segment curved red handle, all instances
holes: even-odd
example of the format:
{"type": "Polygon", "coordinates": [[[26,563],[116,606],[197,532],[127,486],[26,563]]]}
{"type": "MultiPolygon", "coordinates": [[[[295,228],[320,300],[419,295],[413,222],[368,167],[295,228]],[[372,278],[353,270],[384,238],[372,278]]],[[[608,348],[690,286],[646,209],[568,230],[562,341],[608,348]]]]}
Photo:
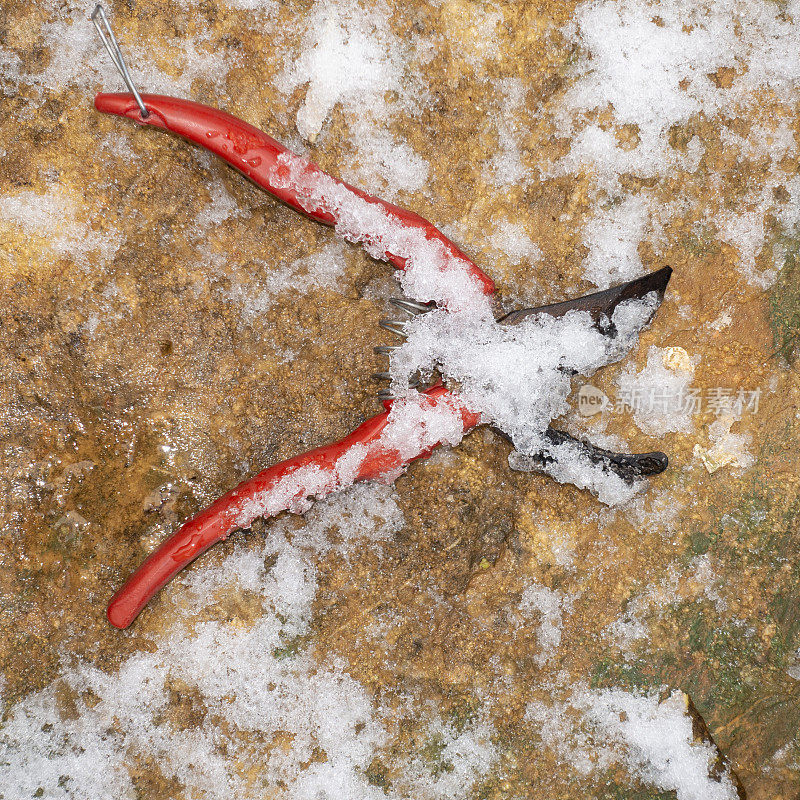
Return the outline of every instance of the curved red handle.
{"type": "MultiPolygon", "coordinates": [[[[283,511],[301,508],[312,497],[319,498],[356,481],[392,476],[414,460],[427,457],[440,442],[436,441],[412,453],[385,446],[381,438],[389,421],[389,410],[369,419],[343,439],[271,466],[226,494],[180,528],[144,561],[112,599],[106,611],[109,622],[120,629],[128,627],[151,598],[178,572],[217,542],[225,538],[234,530],[249,527],[257,517],[272,517],[283,511]]],[[[443,386],[439,385],[424,393],[428,408],[433,411],[446,405],[459,414],[465,431],[477,425],[481,418],[469,410],[443,386]]]]}
{"type": "MultiPolygon", "coordinates": [[[[389,410],[368,420],[342,440],[272,466],[235,488],[181,527],[142,563],[110,601],[106,616],[118,628],[128,627],[153,595],[181,569],[235,529],[249,527],[257,517],[269,517],[357,481],[394,474],[412,461],[427,456],[440,442],[431,442],[416,449],[387,447],[380,439],[389,421],[389,410]]],[[[440,244],[443,256],[464,269],[487,295],[494,291],[494,283],[457,246],[425,219],[337,180],[298,156],[258,129],[225,112],[190,101],[158,95],[142,95],[149,116],[143,118],[135,100],[131,94],[98,94],[94,100],[97,110],[131,118],[139,124],[158,127],[192,141],[218,155],[266,191],[311,218],[328,225],[341,223],[341,209],[332,196],[343,190],[391,215],[401,230],[440,244]],[[307,190],[310,185],[323,187],[322,193],[307,190]]],[[[431,409],[446,404],[460,415],[465,432],[481,420],[440,384],[424,393],[431,409]]],[[[383,244],[369,248],[401,270],[406,267],[402,241],[396,246],[383,244]]],[[[378,241],[378,233],[368,231],[355,238],[368,246],[378,241]]]]}
{"type": "MultiPolygon", "coordinates": [[[[102,112],[128,117],[140,124],[161,128],[195,143],[216,154],[268,192],[301,213],[327,225],[336,225],[340,220],[339,211],[328,202],[318,202],[304,194],[291,179],[288,159],[294,164],[302,164],[302,180],[317,182],[323,179],[388,212],[401,223],[404,229],[419,231],[427,240],[439,242],[449,256],[462,264],[467,272],[477,280],[486,294],[494,292],[494,282],[447,237],[421,216],[368,194],[327,174],[315,165],[301,158],[259,129],[223,111],[187,100],[159,95],[141,95],[142,99],[150,114],[144,118],[132,94],[100,94],[95,97],[95,107],[102,112]]],[[[399,253],[384,251],[382,256],[400,270],[405,267],[406,259],[399,253]]]]}

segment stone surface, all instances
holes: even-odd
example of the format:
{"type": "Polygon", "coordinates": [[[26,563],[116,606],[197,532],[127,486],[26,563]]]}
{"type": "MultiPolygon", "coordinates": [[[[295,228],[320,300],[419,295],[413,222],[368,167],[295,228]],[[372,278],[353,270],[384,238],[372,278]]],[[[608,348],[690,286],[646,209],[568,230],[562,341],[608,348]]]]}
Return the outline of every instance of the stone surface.
{"type": "MultiPolygon", "coordinates": [[[[150,651],[174,623],[173,588],[166,589],[126,634],[105,622],[105,603],[135,565],[181,521],[259,468],[340,436],[379,409],[370,375],[381,365],[371,348],[391,340],[377,325],[394,291],[388,268],[287,209],[185,143],[93,111],[93,91],[120,88],[80,9],[5,0],[1,44],[20,64],[3,72],[0,124],[0,368],[2,527],[0,542],[0,659],[6,715],[24,696],[57,682],[65,664],[80,660],[112,673],[134,653],[150,651]],[[342,270],[330,285],[275,288],[274,275],[311,268],[330,250],[342,270]],[[87,45],[60,52],[57,24],[87,28],[87,45]]],[[[316,660],[342,660],[348,673],[388,706],[410,692],[459,725],[485,703],[495,728],[500,765],[472,788],[476,798],[512,798],[547,789],[547,797],[658,797],[614,774],[589,789],[566,767],[556,765],[524,721],[525,703],[563,674],[598,686],[686,690],[754,800],[793,798],[800,794],[800,682],[791,674],[800,642],[799,479],[796,240],[788,241],[786,271],[770,290],[751,286],[733,266],[737,253],[716,236],[697,237],[706,213],[762,178],[758,160],[732,163],[712,119],[698,115],[673,137],[699,137],[707,151],[701,167],[654,181],[624,177],[659,198],[688,197],[686,212],[665,222],[659,251],[646,241],[639,250],[647,268],[670,263],[675,271],[666,302],[629,361],[641,369],[652,344],[695,360],[693,387],[763,389],[757,413],[745,413],[734,430],[751,435],[755,466],[739,473],[728,464],[709,474],[692,449],[710,447],[711,409],[695,414],[692,432],[650,438],[637,429],[629,413],[571,421],[617,435],[634,450],[663,449],[672,462],[634,509],[605,509],[592,496],[537,475],[515,474],[506,465],[508,446],[485,429],[471,434],[456,451],[414,466],[395,486],[403,527],[381,546],[317,555],[318,589],[311,628],[316,660]],[[519,621],[517,606],[531,581],[573,597],[554,657],[540,664],[537,614],[519,621]],[[621,644],[601,633],[620,620],[640,620],[646,633],[621,644]]],[[[569,86],[575,47],[556,31],[574,15],[572,3],[507,3],[485,11],[475,4],[412,2],[388,6],[391,35],[410,46],[407,71],[425,85],[424,104],[388,113],[384,128],[430,165],[425,186],[393,198],[446,228],[497,279],[500,305],[561,299],[593,288],[583,277],[581,227],[591,212],[589,178],[583,173],[547,177],[541,167],[569,149],[549,118],[569,86]],[[526,180],[498,186],[486,168],[505,135],[501,79],[520,78],[529,98],[513,115],[526,180]],[[517,261],[488,244],[490,235],[503,220],[518,225],[542,251],[541,262],[517,261]]],[[[186,95],[227,109],[292,145],[335,174],[391,194],[385,177],[358,147],[358,118],[337,104],[312,146],[302,142],[294,124],[306,87],[281,94],[275,84],[301,40],[310,2],[275,3],[264,16],[212,2],[184,5],[146,0],[113,7],[114,26],[140,71],[148,59],[186,95]],[[207,55],[191,68],[181,61],[189,46],[207,55]]],[[[259,600],[232,584],[209,604],[208,617],[247,627],[262,613],[259,600]]],[[[133,757],[128,767],[143,797],[183,797],[180,781],[133,757]]],[[[177,725],[192,729],[204,716],[190,686],[174,685],[168,711],[177,725]]],[[[191,570],[211,569],[258,534],[242,533],[201,558],[191,570]]],[[[393,747],[427,753],[412,710],[393,747]]],[[[393,785],[392,749],[370,768],[374,787],[393,785]]],[[[592,384],[613,399],[617,366],[593,377],[592,384]]],[[[797,147],[781,166],[797,173],[797,147]]],[[[743,136],[759,119],[736,119],[743,136]]]]}

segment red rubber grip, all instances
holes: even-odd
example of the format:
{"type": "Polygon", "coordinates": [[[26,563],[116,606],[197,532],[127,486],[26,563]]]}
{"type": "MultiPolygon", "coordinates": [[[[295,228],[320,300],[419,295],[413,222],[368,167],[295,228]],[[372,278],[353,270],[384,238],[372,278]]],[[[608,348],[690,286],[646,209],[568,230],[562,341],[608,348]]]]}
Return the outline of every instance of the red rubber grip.
{"type": "MultiPolygon", "coordinates": [[[[279,483],[303,467],[315,467],[332,478],[325,490],[314,496],[319,497],[337,489],[336,471],[339,460],[357,446],[367,447],[366,453],[359,465],[354,480],[359,481],[391,476],[411,462],[428,456],[437,444],[410,455],[380,446],[380,438],[388,422],[389,410],[369,419],[343,439],[271,466],[226,494],[180,528],[144,561],[112,599],[107,610],[108,620],[119,629],[128,627],[152,597],[179,571],[217,542],[225,538],[234,530],[247,527],[262,514],[259,510],[270,504],[269,517],[288,509],[308,496],[301,493],[288,495],[279,483]]],[[[479,423],[479,416],[471,412],[443,386],[439,385],[424,393],[432,409],[447,403],[459,413],[465,432],[479,423]]]]}
{"type": "MultiPolygon", "coordinates": [[[[150,114],[144,118],[132,94],[101,94],[95,96],[95,107],[102,112],[128,117],[139,124],[161,128],[199,145],[220,157],[266,191],[306,216],[327,225],[336,225],[339,216],[328,208],[309,208],[295,190],[276,181],[276,176],[287,170],[279,161],[280,156],[299,157],[262,131],[226,112],[187,100],[159,95],[141,95],[142,99],[150,114]]],[[[305,162],[304,177],[323,178],[345,188],[362,199],[379,206],[399,220],[405,228],[418,230],[430,241],[439,241],[448,254],[464,264],[465,270],[480,282],[485,294],[494,292],[494,282],[447,237],[421,216],[368,194],[329,175],[310,162],[305,162]]],[[[386,253],[386,259],[397,268],[404,269],[406,260],[398,254],[386,253]]]]}
{"type": "MultiPolygon", "coordinates": [[[[272,466],[230,491],[179,529],[141,564],[110,602],[106,616],[118,628],[128,627],[155,593],[180,570],[235,529],[248,527],[256,517],[266,515],[257,509],[270,504],[269,516],[291,508],[303,495],[284,496],[281,481],[301,469],[313,466],[332,479],[313,495],[319,497],[337,488],[337,462],[358,445],[368,449],[351,481],[378,478],[398,471],[414,460],[428,456],[433,448],[410,453],[380,447],[379,440],[388,420],[388,410],[368,420],[342,440],[272,466]]],[[[161,128],[197,144],[219,156],[266,191],[306,216],[331,226],[339,221],[335,206],[323,200],[316,207],[280,177],[288,170],[279,158],[299,158],[281,144],[258,129],[225,112],[190,101],[159,95],[141,95],[149,114],[144,118],[131,94],[97,94],[94,105],[100,111],[130,118],[139,124],[161,128]]],[[[394,216],[403,227],[420,232],[428,241],[438,241],[449,256],[462,264],[487,295],[494,291],[494,283],[455,244],[424,218],[334,179],[309,162],[303,162],[303,176],[345,189],[394,216]]],[[[465,431],[477,425],[481,419],[440,385],[425,392],[432,405],[448,403],[459,411],[465,431]]],[[[400,254],[385,252],[385,259],[401,270],[407,262],[400,254]]]]}

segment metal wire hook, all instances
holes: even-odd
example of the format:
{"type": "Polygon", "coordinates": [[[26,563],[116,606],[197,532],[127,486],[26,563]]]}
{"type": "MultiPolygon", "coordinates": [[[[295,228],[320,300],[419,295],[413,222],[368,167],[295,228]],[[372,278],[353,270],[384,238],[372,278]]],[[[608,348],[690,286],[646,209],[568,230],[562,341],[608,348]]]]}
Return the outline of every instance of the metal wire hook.
{"type": "Polygon", "coordinates": [[[112,61],[122,77],[128,89],[133,95],[139,107],[143,119],[149,116],[149,112],[134,84],[118,43],[103,8],[102,4],[98,3],[91,15],[91,19],[112,61]],[[102,21],[105,32],[101,26],[102,21]]]}

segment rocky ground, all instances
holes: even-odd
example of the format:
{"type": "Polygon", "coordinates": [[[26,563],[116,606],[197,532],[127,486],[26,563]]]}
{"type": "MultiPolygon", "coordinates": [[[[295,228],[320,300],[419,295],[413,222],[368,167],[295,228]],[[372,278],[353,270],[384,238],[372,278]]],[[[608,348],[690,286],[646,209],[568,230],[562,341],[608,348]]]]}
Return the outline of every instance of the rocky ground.
{"type": "Polygon", "coordinates": [[[0,796],[205,796],[302,797],[303,773],[328,763],[362,787],[350,796],[694,798],[656,777],[633,746],[611,758],[619,739],[571,731],[572,693],[686,691],[754,800],[800,798],[800,570],[797,334],[800,327],[798,79],[757,45],[758,36],[788,50],[798,35],[794,5],[765,2],[719,9],[741,49],[692,40],[714,16],[680,23],[681,7],[632,4],[413,2],[364,4],[119,2],[108,9],[142,89],[166,91],[223,107],[304,153],[330,172],[411,208],[441,226],[497,280],[501,307],[563,299],[669,263],[675,269],[667,300],[629,359],[590,378],[612,400],[624,385],[651,386],[659,377],[692,387],[704,402],[694,413],[573,412],[561,426],[638,450],[664,449],[671,464],[631,506],[608,509],[587,492],[508,468],[509,446],[486,428],[411,470],[390,489],[369,486],[315,511],[308,522],[292,516],[234,536],[193,564],[188,578],[166,589],[124,634],[105,622],[105,604],[127,575],[181,521],[263,466],[339,437],[380,409],[371,373],[382,366],[372,347],[392,340],[378,325],[396,288],[389,268],[274,201],[235,173],[184,142],[93,111],[93,92],[122,88],[81,6],[5,1],[0,6],[0,196],[2,527],[0,542],[0,656],[7,768],[20,788],[0,796]],[[647,52],[687,51],[687,61],[642,57],[659,92],[627,106],[608,58],[652,36],[647,52]],[[357,696],[367,709],[349,731],[354,747],[335,757],[307,712],[311,697],[332,697],[322,717],[344,717],[357,696]],[[286,687],[284,717],[259,724],[229,712],[272,682],[286,687]],[[159,676],[159,692],[139,717],[113,704],[142,678],[139,667],[159,676]],[[82,771],[78,741],[115,782],[100,790],[82,771]],[[549,740],[540,709],[574,746],[572,755],[549,740]],[[290,555],[300,566],[291,591],[269,588],[289,572],[290,555]],[[758,408],[719,405],[743,389],[758,408]],[[20,774],[50,774],[56,777],[40,791],[20,774]],[[603,45],[605,27],[622,32],[615,48],[603,45]],[[314,63],[325,48],[346,60],[314,63]],[[258,639],[276,614],[283,629],[258,639]],[[176,755],[182,740],[204,743],[176,755]],[[218,671],[231,663],[230,689],[218,671]],[[586,145],[590,128],[603,148],[586,145]]]}

